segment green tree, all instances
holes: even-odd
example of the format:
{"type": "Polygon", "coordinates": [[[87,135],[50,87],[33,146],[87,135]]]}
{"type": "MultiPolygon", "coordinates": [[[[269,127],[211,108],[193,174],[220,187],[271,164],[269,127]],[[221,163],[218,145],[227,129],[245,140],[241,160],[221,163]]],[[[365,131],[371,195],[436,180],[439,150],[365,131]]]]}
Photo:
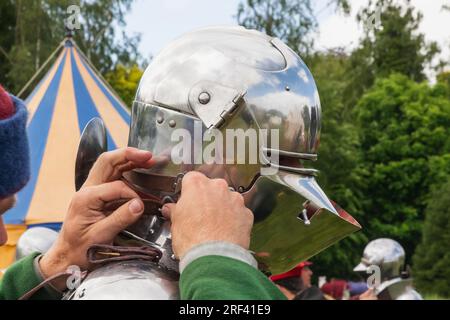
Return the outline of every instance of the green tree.
{"type": "Polygon", "coordinates": [[[51,43],[51,32],[43,32],[44,26],[49,24],[42,12],[41,1],[37,0],[31,0],[27,1],[19,0],[9,0],[2,2],[0,10],[2,35],[0,39],[0,63],[3,72],[0,73],[0,82],[4,83],[10,90],[17,91],[19,86],[24,84],[39,67],[41,62],[46,51],[51,50],[47,45],[50,40],[51,43]]]}
{"type": "Polygon", "coordinates": [[[425,80],[424,68],[431,64],[432,59],[439,51],[436,42],[426,43],[424,34],[417,32],[423,17],[408,1],[388,0],[370,0],[368,5],[358,14],[357,19],[362,26],[366,26],[364,35],[359,46],[351,55],[349,72],[350,82],[345,91],[346,103],[352,106],[356,104],[362,94],[372,86],[377,78],[387,77],[393,73],[401,73],[418,82],[425,80]],[[373,22],[379,9],[380,15],[380,26],[374,25],[368,22],[373,22]]]}
{"type": "Polygon", "coordinates": [[[12,63],[12,60],[10,56],[10,48],[13,46],[15,38],[14,39],[15,17],[15,9],[13,3],[9,0],[4,1],[0,1],[0,63],[0,81],[3,85],[7,86],[6,79],[6,75],[11,67],[12,63]]]}
{"type": "Polygon", "coordinates": [[[138,52],[138,47],[140,40],[140,34],[128,36],[123,30],[125,26],[125,17],[131,8],[134,0],[99,0],[95,1],[85,0],[78,0],[81,10],[81,30],[75,31],[75,39],[80,47],[97,68],[104,74],[113,69],[117,62],[127,65],[131,65],[134,63],[141,63],[142,58],[138,52]],[[118,38],[117,30],[121,33],[118,38]]]}
{"type": "Polygon", "coordinates": [[[119,95],[129,108],[131,107],[135,97],[139,82],[143,74],[143,70],[141,69],[135,64],[128,68],[122,64],[118,64],[113,71],[108,72],[105,78],[119,95]]]}
{"type": "MultiPolygon", "coordinates": [[[[237,15],[237,20],[239,24],[247,28],[262,31],[271,36],[277,37],[284,41],[294,50],[303,55],[309,55],[313,46],[313,32],[316,31],[317,23],[315,15],[312,8],[310,0],[245,0],[239,4],[237,15]]],[[[331,0],[327,5],[335,5],[340,8],[345,12],[349,12],[350,8],[348,0],[331,0]]]]}
{"type": "Polygon", "coordinates": [[[449,270],[450,259],[450,176],[446,183],[436,188],[429,200],[425,213],[425,220],[423,228],[423,232],[422,241],[418,247],[413,260],[413,267],[415,283],[421,292],[429,294],[437,294],[443,297],[450,297],[450,268],[449,270]]]}
{"type": "MultiPolygon", "coordinates": [[[[364,196],[360,193],[362,182],[357,169],[359,158],[359,143],[356,125],[350,111],[344,103],[341,94],[345,87],[345,80],[349,62],[349,58],[342,50],[330,50],[329,52],[317,53],[309,59],[309,64],[319,90],[322,108],[322,130],[318,161],[313,166],[320,170],[319,182],[326,194],[358,220],[361,221],[363,217],[362,205],[360,199],[364,196]]],[[[314,270],[316,274],[325,274],[332,277],[351,277],[356,275],[351,271],[360,258],[361,253],[367,240],[363,230],[341,241],[312,259],[315,263],[314,270]]]]}
{"type": "Polygon", "coordinates": [[[303,53],[308,53],[313,44],[313,39],[310,32],[316,29],[317,23],[309,0],[248,0],[244,3],[239,4],[237,18],[239,24],[251,29],[256,29],[264,32],[271,36],[275,36],[285,41],[290,47],[303,53]]]}
{"type": "Polygon", "coordinates": [[[408,255],[411,256],[420,238],[426,202],[431,186],[435,183],[442,181],[450,171],[450,102],[448,98],[448,88],[443,84],[439,83],[432,87],[425,83],[416,83],[403,75],[395,74],[386,79],[378,80],[372,89],[365,94],[358,104],[356,114],[359,126],[361,149],[361,161],[359,167],[365,183],[362,189],[364,196],[363,206],[365,214],[363,222],[370,238],[389,237],[396,239],[404,245],[408,255]]]}
{"type": "Polygon", "coordinates": [[[450,100],[450,72],[443,72],[437,75],[437,81],[443,85],[447,87],[448,91],[448,96],[450,100]]]}
{"type": "Polygon", "coordinates": [[[68,16],[67,9],[71,4],[80,5],[80,21],[81,29],[75,32],[74,39],[80,47],[88,56],[96,67],[103,73],[111,70],[119,59],[128,64],[139,61],[140,57],[137,52],[137,45],[139,41],[139,36],[128,37],[124,34],[121,39],[117,37],[117,30],[124,26],[124,18],[134,0],[100,0],[96,1],[82,0],[5,0],[0,5],[1,29],[5,35],[0,35],[0,68],[4,72],[0,72],[0,81],[12,91],[17,93],[32,76],[64,38],[66,33],[64,21],[68,16]]]}

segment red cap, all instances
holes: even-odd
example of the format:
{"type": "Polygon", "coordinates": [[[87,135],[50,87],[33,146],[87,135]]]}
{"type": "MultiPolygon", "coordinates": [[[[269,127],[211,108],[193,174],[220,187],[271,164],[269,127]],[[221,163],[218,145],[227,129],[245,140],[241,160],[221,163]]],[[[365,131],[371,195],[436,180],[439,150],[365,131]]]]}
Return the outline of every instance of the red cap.
{"type": "Polygon", "coordinates": [[[2,120],[12,117],[15,112],[15,108],[12,100],[8,93],[4,90],[2,86],[0,84],[0,120],[2,120]]]}
{"type": "Polygon", "coordinates": [[[347,281],[343,280],[333,280],[330,282],[326,283],[320,288],[322,292],[333,297],[334,299],[341,300],[343,297],[344,291],[348,288],[348,284],[347,281]]]}
{"type": "Polygon", "coordinates": [[[302,262],[295,267],[291,270],[287,272],[281,274],[275,275],[273,275],[269,278],[273,281],[294,277],[299,277],[304,267],[312,265],[313,263],[309,261],[304,261],[306,262],[302,262]]]}

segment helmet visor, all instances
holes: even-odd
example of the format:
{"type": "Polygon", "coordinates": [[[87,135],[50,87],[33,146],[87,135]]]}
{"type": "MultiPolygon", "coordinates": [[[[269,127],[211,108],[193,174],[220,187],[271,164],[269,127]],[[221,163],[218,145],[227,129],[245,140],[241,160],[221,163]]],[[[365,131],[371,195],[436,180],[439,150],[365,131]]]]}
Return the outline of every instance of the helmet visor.
{"type": "Polygon", "coordinates": [[[250,190],[244,196],[247,207],[251,209],[256,217],[251,240],[251,250],[254,251],[261,268],[275,274],[286,272],[296,266],[299,262],[304,261],[317,254],[348,235],[361,229],[360,225],[355,219],[333,202],[328,199],[313,177],[280,171],[276,176],[260,176],[250,190]]]}

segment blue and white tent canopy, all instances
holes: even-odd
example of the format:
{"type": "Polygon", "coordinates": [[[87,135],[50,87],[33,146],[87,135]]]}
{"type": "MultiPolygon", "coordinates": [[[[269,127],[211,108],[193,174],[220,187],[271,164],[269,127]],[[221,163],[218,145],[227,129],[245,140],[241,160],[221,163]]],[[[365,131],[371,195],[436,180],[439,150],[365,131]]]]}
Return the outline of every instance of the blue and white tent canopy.
{"type": "Polygon", "coordinates": [[[38,225],[45,225],[55,229],[59,228],[71,199],[75,191],[74,182],[75,159],[81,133],[87,123],[94,117],[102,118],[107,128],[108,144],[110,150],[126,146],[129,130],[130,114],[123,104],[94,70],[81,52],[75,45],[72,40],[68,39],[55,63],[26,101],[29,112],[28,130],[31,152],[31,179],[26,187],[17,196],[17,205],[3,217],[8,228],[17,230],[17,226],[31,227],[38,225]]]}

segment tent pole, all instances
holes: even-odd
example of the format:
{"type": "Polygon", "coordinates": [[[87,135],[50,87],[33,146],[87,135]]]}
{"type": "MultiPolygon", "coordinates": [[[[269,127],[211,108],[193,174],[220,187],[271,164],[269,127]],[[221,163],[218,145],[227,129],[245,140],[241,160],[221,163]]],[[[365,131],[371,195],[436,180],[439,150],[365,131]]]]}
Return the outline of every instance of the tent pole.
{"type": "Polygon", "coordinates": [[[53,58],[56,54],[61,48],[63,46],[63,42],[59,44],[59,45],[55,50],[45,62],[27,83],[20,91],[17,95],[20,98],[22,95],[34,81],[37,77],[45,68],[53,58]]]}
{"type": "MultiPolygon", "coordinates": [[[[92,63],[86,56],[84,53],[75,42],[72,42],[73,44],[82,56],[87,63],[106,85],[111,92],[115,97],[122,105],[126,107],[126,105],[124,101],[119,97],[115,91],[111,86],[109,83],[102,75],[92,63]]],[[[125,108],[126,111],[129,112],[129,110],[125,108]]]]}

